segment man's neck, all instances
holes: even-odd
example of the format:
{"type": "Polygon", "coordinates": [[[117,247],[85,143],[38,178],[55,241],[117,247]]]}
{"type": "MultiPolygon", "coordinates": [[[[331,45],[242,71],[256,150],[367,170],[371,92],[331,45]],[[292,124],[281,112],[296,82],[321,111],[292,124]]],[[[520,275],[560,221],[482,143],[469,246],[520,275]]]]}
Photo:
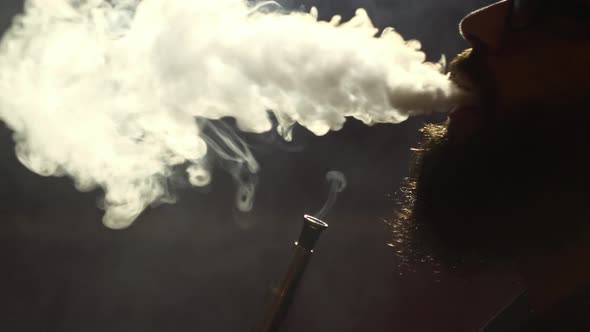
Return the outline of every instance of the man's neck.
{"type": "Polygon", "coordinates": [[[576,242],[576,243],[546,255],[532,256],[534,255],[526,255],[517,261],[517,265],[520,271],[528,288],[528,295],[531,307],[537,313],[542,313],[554,305],[557,304],[579,290],[590,285],[590,241],[586,240],[576,242]]]}

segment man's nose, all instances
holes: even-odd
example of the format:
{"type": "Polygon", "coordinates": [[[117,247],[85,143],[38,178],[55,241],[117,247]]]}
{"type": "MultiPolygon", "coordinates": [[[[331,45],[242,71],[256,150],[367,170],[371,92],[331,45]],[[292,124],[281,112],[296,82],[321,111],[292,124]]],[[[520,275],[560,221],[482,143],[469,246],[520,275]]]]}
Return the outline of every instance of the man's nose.
{"type": "Polygon", "coordinates": [[[511,0],[504,0],[480,9],[469,14],[460,22],[460,30],[463,37],[474,49],[482,49],[486,51],[495,52],[499,50],[505,33],[506,24],[510,10],[511,0]]]}

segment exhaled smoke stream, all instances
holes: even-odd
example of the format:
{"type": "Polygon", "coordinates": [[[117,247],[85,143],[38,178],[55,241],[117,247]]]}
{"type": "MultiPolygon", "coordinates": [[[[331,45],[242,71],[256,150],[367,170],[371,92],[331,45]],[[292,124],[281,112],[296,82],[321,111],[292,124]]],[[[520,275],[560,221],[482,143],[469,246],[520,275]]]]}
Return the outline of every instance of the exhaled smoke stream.
{"type": "MultiPolygon", "coordinates": [[[[447,108],[458,92],[441,71],[441,65],[426,62],[418,41],[406,41],[391,28],[379,35],[364,10],[359,10],[350,21],[343,23],[336,16],[329,22],[317,22],[317,13],[265,13],[244,0],[28,0],[23,15],[16,18],[0,44],[0,118],[13,130],[18,159],[31,170],[45,176],[71,176],[80,190],[90,190],[100,186],[104,191],[105,225],[115,228],[127,227],[150,203],[174,201],[167,188],[167,178],[178,165],[185,165],[191,185],[203,186],[211,180],[206,160],[208,148],[235,161],[235,165],[256,173],[258,166],[252,155],[235,140],[219,137],[226,147],[211,145],[202,128],[209,119],[234,117],[240,130],[261,133],[273,129],[267,111],[271,109],[278,120],[280,132],[287,133],[289,128],[298,122],[319,136],[341,128],[347,117],[353,117],[367,124],[401,122],[410,116],[447,108]]],[[[253,193],[252,183],[240,188],[245,197],[253,193]]],[[[246,197],[243,209],[251,205],[246,197]]]]}

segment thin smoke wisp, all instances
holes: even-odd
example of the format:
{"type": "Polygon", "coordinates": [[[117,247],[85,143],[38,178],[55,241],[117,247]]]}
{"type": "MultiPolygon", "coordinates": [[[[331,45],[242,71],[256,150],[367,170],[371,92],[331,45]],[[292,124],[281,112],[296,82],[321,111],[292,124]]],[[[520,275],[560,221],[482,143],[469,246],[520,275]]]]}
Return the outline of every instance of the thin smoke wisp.
{"type": "Polygon", "coordinates": [[[339,194],[345,189],[347,185],[347,181],[345,176],[342,172],[336,171],[331,171],[326,174],[326,180],[329,182],[330,188],[327,200],[321,210],[314,215],[316,218],[321,219],[325,218],[329,211],[331,211],[337,199],[339,194]]]}
{"type": "MultiPolygon", "coordinates": [[[[203,128],[209,120],[233,117],[241,131],[256,133],[274,130],[267,111],[272,109],[281,133],[288,133],[291,126],[300,124],[319,136],[341,128],[348,117],[356,118],[369,125],[377,123],[398,123],[414,115],[446,110],[461,94],[442,72],[442,64],[428,63],[418,41],[407,41],[391,28],[379,34],[364,10],[358,10],[350,21],[343,23],[338,15],[328,22],[318,21],[316,9],[309,13],[263,10],[270,2],[254,5],[244,0],[27,0],[23,14],[16,17],[0,43],[0,119],[13,131],[17,156],[26,167],[42,176],[70,176],[79,190],[103,189],[104,224],[113,228],[127,228],[150,204],[175,201],[166,181],[177,168],[185,169],[190,183],[195,186],[207,185],[211,180],[208,158],[214,153],[232,160],[232,172],[258,173],[258,165],[245,145],[232,138],[217,137],[216,142],[227,142],[228,146],[209,145],[203,128]]],[[[243,209],[250,209],[253,184],[239,183],[243,209]]]]}

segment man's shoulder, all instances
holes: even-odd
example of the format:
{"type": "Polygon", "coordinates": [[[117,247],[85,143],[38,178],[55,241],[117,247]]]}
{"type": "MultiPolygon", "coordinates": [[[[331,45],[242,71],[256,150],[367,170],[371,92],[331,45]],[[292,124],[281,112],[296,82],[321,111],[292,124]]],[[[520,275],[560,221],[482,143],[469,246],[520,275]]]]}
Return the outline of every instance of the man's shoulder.
{"type": "Polygon", "coordinates": [[[528,297],[525,291],[514,298],[491,319],[487,322],[480,332],[519,332],[528,322],[530,318],[530,310],[528,302],[528,297]]]}
{"type": "Polygon", "coordinates": [[[549,309],[548,311],[534,318],[523,332],[547,332],[590,331],[590,287],[585,288],[573,294],[563,301],[549,309]]]}
{"type": "Polygon", "coordinates": [[[526,292],[515,298],[509,305],[504,308],[491,320],[486,325],[480,332],[579,332],[590,331],[590,286],[578,291],[552,307],[542,314],[536,314],[530,310],[526,292]]]}

